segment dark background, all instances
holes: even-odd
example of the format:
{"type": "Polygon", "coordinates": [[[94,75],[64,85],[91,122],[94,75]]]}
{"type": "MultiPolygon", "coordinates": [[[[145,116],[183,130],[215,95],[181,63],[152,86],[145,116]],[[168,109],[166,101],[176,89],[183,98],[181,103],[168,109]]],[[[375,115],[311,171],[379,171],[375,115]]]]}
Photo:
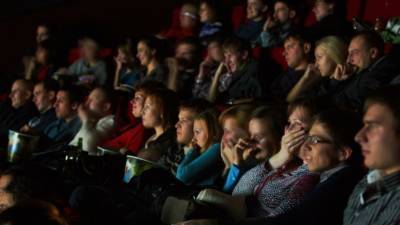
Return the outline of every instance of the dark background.
{"type": "MultiPolygon", "coordinates": [[[[136,37],[146,34],[155,33],[168,26],[172,10],[178,3],[174,0],[65,0],[7,0],[9,1],[0,3],[0,28],[2,35],[0,35],[1,50],[0,59],[0,74],[3,78],[7,77],[14,76],[16,69],[21,63],[21,58],[24,53],[35,46],[35,32],[37,24],[45,22],[57,27],[57,33],[64,34],[60,38],[67,47],[71,47],[76,45],[76,38],[82,35],[87,34],[100,37],[100,43],[104,47],[111,47],[118,41],[122,40],[126,37],[136,37]]],[[[1,83],[7,79],[0,79],[1,83]]]]}

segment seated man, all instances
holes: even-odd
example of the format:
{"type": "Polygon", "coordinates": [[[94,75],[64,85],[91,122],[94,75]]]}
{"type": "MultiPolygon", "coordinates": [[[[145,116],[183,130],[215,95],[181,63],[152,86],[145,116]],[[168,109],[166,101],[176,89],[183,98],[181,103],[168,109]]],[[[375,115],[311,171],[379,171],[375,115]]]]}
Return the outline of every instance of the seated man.
{"type": "Polygon", "coordinates": [[[260,35],[258,41],[262,47],[269,47],[280,46],[284,41],[289,34],[293,30],[295,15],[296,17],[296,10],[292,1],[288,0],[277,0],[274,5],[274,10],[273,17],[269,17],[266,21],[263,27],[263,30],[260,35]]]}
{"type": "Polygon", "coordinates": [[[221,64],[214,77],[210,89],[209,100],[213,102],[225,103],[243,98],[249,98],[260,97],[262,93],[258,78],[258,66],[256,62],[250,58],[250,49],[246,42],[237,38],[230,38],[225,41],[223,45],[225,60],[224,64],[221,64]],[[227,72],[223,72],[226,67],[227,72]]]}
{"type": "Polygon", "coordinates": [[[303,75],[310,61],[311,50],[311,46],[310,42],[305,39],[302,35],[296,34],[289,34],[289,36],[285,39],[284,44],[284,55],[289,68],[287,71],[277,77],[271,85],[270,90],[271,94],[278,99],[285,99],[292,88],[293,88],[303,75]]]}
{"type": "Polygon", "coordinates": [[[78,109],[78,114],[82,124],[81,128],[74,138],[70,143],[70,145],[76,146],[79,144],[79,140],[82,139],[82,150],[87,151],[91,154],[97,154],[97,145],[103,140],[112,135],[115,127],[115,118],[112,114],[113,108],[113,102],[114,100],[112,95],[109,91],[102,87],[97,87],[90,93],[85,103],[80,105],[78,109]]]}
{"type": "Polygon", "coordinates": [[[57,119],[53,105],[56,99],[56,95],[59,88],[57,82],[51,80],[48,80],[37,83],[34,87],[33,96],[33,102],[35,103],[36,107],[40,114],[29,121],[21,130],[22,132],[31,133],[39,133],[43,132],[46,128],[48,126],[57,119]]]}
{"type": "Polygon", "coordinates": [[[342,79],[347,81],[347,84],[339,91],[335,93],[334,98],[337,103],[342,104],[349,107],[361,109],[364,99],[369,91],[389,84],[400,71],[400,68],[392,56],[384,55],[384,44],[382,38],[376,32],[362,32],[353,37],[348,48],[348,54],[347,63],[350,68],[342,70],[344,74],[341,74],[342,79]],[[344,73],[349,70],[348,74],[344,73]]]}
{"type": "Polygon", "coordinates": [[[365,225],[378,224],[397,224],[400,220],[399,202],[400,192],[398,191],[400,187],[400,139],[399,128],[400,103],[399,98],[394,96],[400,96],[399,86],[394,86],[377,91],[375,94],[368,97],[364,105],[364,126],[356,135],[355,140],[361,145],[363,152],[365,166],[370,169],[370,173],[361,180],[355,188],[349,199],[344,215],[343,225],[356,225],[361,224],[365,225]]]}
{"type": "Polygon", "coordinates": [[[57,120],[52,123],[44,130],[43,134],[52,142],[69,142],[74,137],[81,127],[81,122],[77,114],[79,105],[83,100],[83,94],[81,94],[82,90],[79,87],[73,86],[69,88],[63,88],[58,91],[54,105],[55,110],[57,118],[57,120]]]}
{"type": "Polygon", "coordinates": [[[248,22],[239,27],[237,31],[236,32],[236,36],[249,42],[255,42],[256,40],[259,36],[262,31],[263,26],[265,19],[266,13],[268,9],[267,1],[265,0],[247,0],[247,5],[246,16],[248,20],[248,22]]]}
{"type": "Polygon", "coordinates": [[[14,82],[12,86],[11,92],[9,96],[11,102],[8,101],[0,103],[0,145],[5,146],[7,141],[8,135],[9,130],[14,130],[18,131],[31,119],[36,116],[37,112],[35,106],[31,100],[32,98],[32,86],[30,82],[22,79],[19,79],[14,82]]]}
{"type": "Polygon", "coordinates": [[[169,68],[169,75],[168,88],[177,91],[181,98],[182,99],[190,99],[192,96],[192,92],[194,85],[196,73],[197,65],[199,64],[200,54],[200,47],[197,39],[191,38],[187,38],[180,41],[177,45],[175,49],[175,57],[166,60],[169,68]]]}

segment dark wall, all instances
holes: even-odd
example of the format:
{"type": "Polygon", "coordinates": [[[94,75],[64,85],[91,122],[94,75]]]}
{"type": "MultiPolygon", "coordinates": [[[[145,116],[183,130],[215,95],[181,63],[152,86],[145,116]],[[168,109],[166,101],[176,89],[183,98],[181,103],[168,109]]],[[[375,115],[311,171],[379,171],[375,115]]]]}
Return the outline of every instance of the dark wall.
{"type": "Polygon", "coordinates": [[[28,49],[33,49],[35,42],[35,29],[37,24],[43,22],[51,23],[57,27],[65,45],[74,45],[76,38],[83,33],[87,33],[97,35],[103,45],[113,45],[115,41],[121,40],[125,37],[130,36],[139,36],[154,33],[169,25],[172,10],[176,4],[176,0],[66,0],[61,3],[38,9],[28,11],[21,14],[21,12],[5,17],[0,17],[0,29],[2,32],[0,39],[2,54],[0,54],[0,73],[3,77],[0,81],[4,82],[4,76],[14,76],[20,63],[21,57],[28,49]]]}

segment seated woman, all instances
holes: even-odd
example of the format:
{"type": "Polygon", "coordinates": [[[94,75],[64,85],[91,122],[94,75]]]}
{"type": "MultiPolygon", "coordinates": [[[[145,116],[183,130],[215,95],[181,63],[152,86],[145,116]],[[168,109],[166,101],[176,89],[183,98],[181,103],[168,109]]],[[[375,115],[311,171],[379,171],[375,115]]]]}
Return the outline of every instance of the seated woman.
{"type": "Polygon", "coordinates": [[[46,40],[39,43],[34,57],[30,61],[25,69],[25,80],[31,80],[34,82],[39,82],[48,79],[52,78],[53,73],[57,71],[57,64],[56,49],[53,42],[50,40],[46,40]]]}
{"type": "Polygon", "coordinates": [[[280,147],[280,140],[283,134],[284,126],[284,119],[280,110],[265,106],[261,106],[254,111],[250,117],[248,128],[249,134],[249,138],[240,138],[238,142],[233,149],[233,162],[231,166],[223,188],[223,192],[231,193],[237,182],[245,172],[256,164],[267,159],[276,153],[280,147]]]}
{"type": "Polygon", "coordinates": [[[193,96],[197,98],[202,98],[206,99],[208,96],[211,83],[219,65],[224,61],[224,55],[222,47],[223,38],[219,37],[214,37],[209,40],[207,47],[207,57],[200,63],[199,68],[198,74],[195,79],[195,83],[192,92],[193,96]]]}
{"type": "Polygon", "coordinates": [[[118,52],[116,57],[113,58],[116,64],[116,67],[114,81],[114,90],[131,91],[139,83],[141,75],[141,71],[137,67],[134,54],[132,49],[132,45],[130,41],[128,41],[124,44],[121,44],[118,48],[118,52]]]}
{"type": "Polygon", "coordinates": [[[178,167],[176,177],[184,183],[190,185],[194,184],[197,185],[215,185],[217,179],[220,175],[222,171],[222,166],[223,164],[220,155],[220,146],[219,142],[222,133],[222,129],[218,123],[217,118],[216,111],[212,110],[208,110],[196,116],[194,120],[192,148],[188,152],[178,167]]]}
{"type": "Polygon", "coordinates": [[[235,106],[229,108],[222,112],[219,118],[219,121],[223,129],[223,134],[221,142],[221,157],[225,165],[222,175],[224,177],[228,174],[230,169],[234,162],[234,147],[241,138],[246,139],[249,137],[248,128],[249,123],[251,114],[256,107],[255,105],[249,104],[245,104],[241,105],[235,106]]]}
{"type": "Polygon", "coordinates": [[[221,217],[229,220],[238,221],[248,217],[272,217],[286,212],[300,203],[308,192],[312,190],[317,183],[319,178],[318,174],[313,173],[308,170],[306,165],[301,165],[301,159],[303,155],[300,149],[306,138],[306,133],[311,124],[311,118],[319,109],[312,100],[303,100],[299,100],[289,107],[289,124],[281,141],[281,148],[279,152],[270,158],[245,173],[239,181],[233,192],[233,196],[229,195],[210,189],[206,189],[200,192],[196,200],[211,206],[212,208],[219,209],[227,213],[221,217]]]}
{"type": "MultiPolygon", "coordinates": [[[[361,126],[361,119],[348,112],[333,109],[319,113],[314,119],[311,128],[302,148],[304,162],[310,171],[320,174],[320,180],[315,189],[307,194],[301,204],[298,205],[288,212],[275,217],[252,219],[241,221],[240,224],[250,224],[254,225],[261,224],[310,224],[314,225],[319,224],[342,224],[343,212],[348,198],[354,187],[362,177],[364,173],[361,164],[362,160],[359,147],[354,140],[354,136],[361,126]]],[[[211,224],[208,221],[203,224],[211,224]]]]}
{"type": "Polygon", "coordinates": [[[78,77],[78,84],[85,84],[92,85],[95,83],[102,85],[105,85],[107,78],[107,74],[106,63],[102,60],[98,58],[98,54],[99,48],[98,43],[93,39],[89,38],[85,38],[80,41],[81,58],[77,60],[71,65],[69,67],[67,71],[63,70],[59,70],[57,74],[61,74],[65,73],[69,75],[73,75],[78,77]]]}
{"type": "Polygon", "coordinates": [[[199,33],[199,37],[202,41],[202,45],[207,45],[210,38],[222,32],[223,25],[221,20],[221,16],[220,7],[216,1],[208,0],[202,0],[200,3],[199,13],[200,21],[203,24],[201,28],[199,33]]]}
{"type": "Polygon", "coordinates": [[[163,59],[162,54],[163,49],[162,48],[161,40],[155,37],[151,37],[142,39],[138,42],[137,47],[137,57],[140,63],[145,69],[141,77],[141,81],[150,80],[156,80],[162,82],[166,84],[167,80],[167,72],[162,64],[163,59]]]}
{"type": "Polygon", "coordinates": [[[117,150],[124,154],[128,152],[136,155],[143,146],[145,142],[150,136],[152,133],[152,131],[144,127],[141,121],[143,110],[144,103],[147,96],[154,89],[160,88],[165,88],[165,86],[158,82],[154,81],[148,81],[144,82],[136,87],[136,90],[133,98],[129,104],[132,104],[132,115],[137,118],[138,122],[126,130],[122,133],[112,139],[107,140],[100,145],[106,148],[117,150]]]}
{"type": "Polygon", "coordinates": [[[178,99],[176,93],[168,89],[155,89],[149,92],[145,100],[142,117],[142,123],[145,128],[154,130],[154,134],[146,141],[144,147],[138,152],[138,156],[145,159],[161,163],[173,171],[176,171],[175,165],[177,165],[175,160],[179,160],[183,157],[177,154],[176,132],[174,126],[178,119],[178,99]]]}
{"type": "Polygon", "coordinates": [[[337,36],[329,36],[320,40],[316,43],[315,54],[315,65],[309,64],[304,74],[287,96],[287,100],[290,102],[299,97],[307,95],[330,95],[334,92],[337,92],[341,85],[339,81],[347,78],[338,76],[338,70],[346,63],[347,53],[347,44],[337,36]]]}

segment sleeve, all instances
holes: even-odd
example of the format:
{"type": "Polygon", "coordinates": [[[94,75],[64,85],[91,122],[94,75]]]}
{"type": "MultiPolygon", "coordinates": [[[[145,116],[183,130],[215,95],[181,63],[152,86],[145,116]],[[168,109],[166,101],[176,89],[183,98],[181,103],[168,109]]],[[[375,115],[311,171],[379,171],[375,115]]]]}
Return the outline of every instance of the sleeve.
{"type": "Polygon", "coordinates": [[[245,196],[250,195],[253,193],[256,186],[261,183],[265,176],[269,174],[272,170],[267,170],[264,164],[265,163],[260,163],[260,164],[249,170],[241,177],[235,186],[233,190],[232,195],[245,196]]]}
{"type": "Polygon", "coordinates": [[[244,172],[244,170],[235,165],[232,165],[229,170],[229,172],[224,185],[223,187],[223,191],[227,193],[231,193],[233,190],[238,181],[243,174],[244,172]]]}
{"type": "Polygon", "coordinates": [[[177,173],[176,177],[180,180],[186,184],[191,184],[196,181],[199,177],[203,177],[205,173],[209,172],[209,168],[217,164],[220,156],[219,149],[219,144],[213,144],[210,149],[206,150],[203,154],[199,155],[196,150],[192,149],[187,153],[182,161],[179,165],[177,169],[177,173]]]}

